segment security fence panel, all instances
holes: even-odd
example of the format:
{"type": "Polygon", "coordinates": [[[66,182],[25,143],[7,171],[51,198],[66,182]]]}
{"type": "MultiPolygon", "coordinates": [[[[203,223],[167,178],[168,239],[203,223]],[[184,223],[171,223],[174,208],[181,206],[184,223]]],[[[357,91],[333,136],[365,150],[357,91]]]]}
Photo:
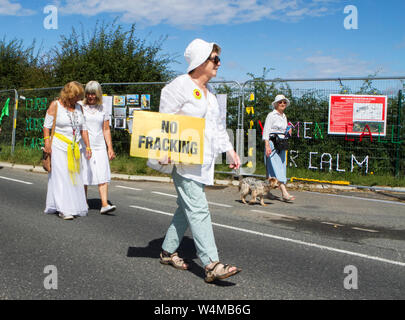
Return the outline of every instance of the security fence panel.
{"type": "MultiPolygon", "coordinates": [[[[209,84],[215,94],[216,94],[220,109],[221,122],[226,128],[231,142],[235,149],[239,155],[238,149],[240,146],[240,136],[239,132],[241,127],[241,116],[240,112],[241,106],[241,101],[242,87],[237,81],[211,81],[209,84]]],[[[231,170],[229,167],[230,160],[224,154],[217,157],[216,162],[216,172],[231,174],[236,174],[237,172],[231,170]]]]}
{"type": "Polygon", "coordinates": [[[13,129],[14,117],[16,106],[16,90],[0,90],[0,120],[1,118],[0,126],[1,130],[0,135],[0,148],[2,148],[2,153],[7,152],[11,152],[12,148],[13,140],[13,129]]]}
{"type": "MultiPolygon", "coordinates": [[[[103,93],[112,99],[112,113],[111,122],[113,143],[116,154],[129,155],[131,134],[132,130],[132,118],[135,112],[139,110],[149,110],[155,112],[159,112],[160,99],[161,91],[166,84],[165,82],[153,82],[149,83],[106,83],[102,84],[103,93]]],[[[220,106],[224,111],[221,115],[224,121],[224,125],[228,128],[228,132],[233,143],[236,144],[236,131],[238,127],[238,114],[240,107],[241,87],[237,82],[229,81],[216,81],[209,84],[217,95],[220,102],[220,106]]],[[[227,161],[220,157],[218,164],[227,161]]]]}
{"type": "MultiPolygon", "coordinates": [[[[242,124],[244,129],[253,127],[261,133],[256,135],[258,160],[264,169],[264,145],[261,134],[264,126],[267,114],[273,110],[271,104],[277,94],[284,94],[292,104],[284,111],[293,130],[288,154],[287,167],[289,177],[316,178],[325,177],[325,174],[345,180],[350,180],[353,175],[400,175],[404,176],[405,164],[401,156],[404,150],[405,139],[403,125],[404,120],[403,111],[403,99],[402,92],[405,79],[383,78],[343,78],[339,79],[291,79],[257,80],[247,81],[243,86],[242,124]],[[339,134],[328,134],[330,115],[329,107],[331,95],[337,95],[346,98],[350,96],[362,96],[362,103],[353,103],[351,111],[344,110],[345,106],[337,104],[337,112],[342,114],[346,113],[352,117],[343,124],[348,128],[339,134]],[[381,104],[372,104],[369,100],[377,96],[386,97],[386,116],[382,113],[381,104]],[[379,122],[375,120],[376,114],[384,120],[379,122]],[[357,134],[353,135],[350,130],[356,130],[357,134]],[[365,117],[364,121],[355,119],[365,117]]],[[[248,147],[245,142],[243,152],[247,152],[248,147]]]]}
{"type": "Polygon", "coordinates": [[[160,95],[161,91],[166,83],[164,82],[157,82],[141,83],[106,83],[102,84],[103,94],[108,96],[112,100],[108,102],[111,106],[111,130],[113,146],[116,155],[129,156],[132,128],[132,121],[134,113],[139,110],[156,112],[159,111],[160,95]]]}
{"type": "MultiPolygon", "coordinates": [[[[283,94],[291,101],[291,105],[285,111],[293,132],[287,157],[288,178],[309,178],[349,181],[355,176],[386,175],[400,177],[405,177],[405,151],[404,78],[375,78],[310,79],[275,79],[269,80],[257,79],[248,81],[241,85],[235,81],[211,81],[210,85],[217,96],[221,111],[220,117],[243,164],[242,168],[236,172],[228,168],[229,160],[224,156],[217,158],[216,172],[237,175],[250,175],[265,176],[264,157],[264,145],[262,139],[262,133],[267,114],[273,110],[271,105],[277,94],[283,94]],[[352,109],[344,112],[351,117],[343,125],[344,130],[337,133],[329,128],[331,124],[330,103],[335,97],[349,99],[360,96],[365,100],[352,104],[352,109]],[[369,100],[380,96],[384,103],[372,104],[369,100]]],[[[1,147],[10,146],[12,154],[15,147],[39,152],[43,144],[43,126],[45,113],[51,102],[58,97],[62,87],[0,91],[0,107],[4,112],[0,137],[1,147]],[[4,114],[8,105],[8,115],[4,114]]],[[[109,108],[111,113],[111,128],[114,150],[117,156],[129,157],[133,115],[139,110],[159,111],[161,91],[166,84],[165,82],[103,83],[104,105],[109,108]]],[[[147,173],[145,162],[138,161],[137,173],[147,173]]],[[[334,112],[338,113],[346,107],[332,102],[334,112]]]]}
{"type": "Polygon", "coordinates": [[[19,105],[16,124],[16,147],[40,152],[40,151],[44,144],[43,137],[43,126],[46,112],[51,102],[59,97],[62,87],[54,87],[52,88],[47,88],[25,89],[18,90],[19,96],[19,105]]]}

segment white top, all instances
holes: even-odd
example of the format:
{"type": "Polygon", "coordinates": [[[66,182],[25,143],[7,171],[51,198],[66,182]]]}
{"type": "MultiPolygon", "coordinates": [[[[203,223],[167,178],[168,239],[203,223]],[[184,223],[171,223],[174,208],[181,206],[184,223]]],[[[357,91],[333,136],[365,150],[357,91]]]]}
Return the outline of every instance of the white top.
{"type": "MultiPolygon", "coordinates": [[[[61,134],[71,141],[73,141],[73,128],[76,128],[75,134],[77,143],[81,140],[80,130],[87,130],[81,108],[79,104],[75,105],[75,111],[69,111],[64,107],[57,101],[57,117],[55,125],[55,133],[61,134]]],[[[53,137],[52,143],[52,147],[55,147],[64,151],[67,151],[68,144],[55,137],[53,137]]],[[[43,126],[51,130],[53,125],[53,119],[55,118],[47,113],[46,114],[43,126]]]]}
{"type": "Polygon", "coordinates": [[[279,133],[281,138],[284,138],[284,134],[287,128],[287,119],[285,113],[281,114],[276,110],[274,110],[268,114],[265,121],[265,125],[263,131],[263,135],[262,140],[269,140],[269,137],[270,133],[279,133]]]}
{"type": "Polygon", "coordinates": [[[234,150],[226,131],[226,127],[221,123],[220,110],[216,97],[212,92],[212,88],[208,87],[207,97],[203,92],[195,83],[187,73],[176,78],[164,87],[161,93],[159,112],[174,114],[191,116],[201,118],[205,118],[204,143],[204,160],[202,165],[182,164],[176,164],[177,172],[182,176],[206,185],[213,185],[214,173],[215,159],[218,154],[232,150],[234,150]],[[201,94],[201,99],[196,98],[193,93],[196,88],[201,94]]]}
{"type": "Polygon", "coordinates": [[[106,150],[106,145],[103,130],[104,121],[109,121],[109,115],[105,111],[103,105],[87,105],[83,104],[83,112],[87,129],[89,135],[90,147],[94,150],[106,150]]]}

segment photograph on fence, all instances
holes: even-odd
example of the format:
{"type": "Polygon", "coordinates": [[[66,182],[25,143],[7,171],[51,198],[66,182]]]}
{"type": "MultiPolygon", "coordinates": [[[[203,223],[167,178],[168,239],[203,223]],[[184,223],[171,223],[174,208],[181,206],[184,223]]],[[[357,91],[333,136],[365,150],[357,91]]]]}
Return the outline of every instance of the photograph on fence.
{"type": "Polygon", "coordinates": [[[149,110],[151,106],[151,98],[150,94],[142,94],[141,97],[141,105],[142,109],[144,109],[149,110]]]}
{"type": "Polygon", "coordinates": [[[126,101],[126,97],[124,96],[113,96],[113,105],[116,106],[125,106],[126,101]]]}
{"type": "Polygon", "coordinates": [[[114,128],[117,129],[125,129],[126,127],[126,118],[114,118],[114,128]]]}
{"type": "Polygon", "coordinates": [[[120,108],[122,107],[114,107],[114,117],[126,117],[127,108],[126,107],[120,108]]]}
{"type": "Polygon", "coordinates": [[[127,95],[126,96],[127,106],[140,106],[139,94],[129,94],[127,95]]]}
{"type": "Polygon", "coordinates": [[[136,110],[141,110],[140,107],[129,107],[128,110],[128,116],[132,118],[134,116],[134,112],[138,111],[136,110]]]}

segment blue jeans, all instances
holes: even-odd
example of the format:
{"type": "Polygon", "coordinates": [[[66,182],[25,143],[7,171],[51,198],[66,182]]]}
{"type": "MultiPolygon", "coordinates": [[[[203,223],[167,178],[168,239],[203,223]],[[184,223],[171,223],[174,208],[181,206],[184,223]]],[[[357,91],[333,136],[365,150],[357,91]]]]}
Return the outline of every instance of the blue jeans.
{"type": "Polygon", "coordinates": [[[192,233],[198,256],[205,267],[213,261],[219,261],[217,248],[215,242],[209,209],[204,189],[204,185],[187,178],[180,176],[174,167],[172,175],[175,187],[178,195],[177,202],[178,206],[167,232],[162,247],[162,249],[170,253],[176,252],[185,233],[189,226],[192,233]]]}

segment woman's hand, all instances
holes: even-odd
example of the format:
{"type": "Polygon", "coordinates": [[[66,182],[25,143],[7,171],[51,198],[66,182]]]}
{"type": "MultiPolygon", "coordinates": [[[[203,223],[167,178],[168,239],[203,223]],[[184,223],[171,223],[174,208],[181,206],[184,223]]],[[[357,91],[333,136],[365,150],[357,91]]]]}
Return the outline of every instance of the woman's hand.
{"type": "Polygon", "coordinates": [[[89,161],[92,156],[92,152],[91,148],[88,148],[87,146],[86,151],[86,157],[89,161]]]}
{"type": "Polygon", "coordinates": [[[114,159],[115,159],[116,156],[114,150],[111,148],[109,148],[107,152],[108,152],[108,156],[110,161],[114,159]]]}
{"type": "Polygon", "coordinates": [[[171,158],[166,155],[165,155],[160,159],[159,159],[158,163],[161,165],[167,165],[172,163],[171,158]]]}
{"type": "Polygon", "coordinates": [[[266,157],[269,157],[270,156],[272,152],[271,147],[266,145],[265,151],[266,153],[266,157]]]}
{"type": "Polygon", "coordinates": [[[51,154],[52,150],[51,146],[51,142],[50,142],[49,138],[48,138],[44,140],[44,144],[43,151],[48,154],[51,154]]]}
{"type": "Polygon", "coordinates": [[[228,154],[231,158],[232,161],[230,165],[229,164],[229,168],[234,169],[239,169],[241,164],[241,163],[240,159],[238,155],[235,151],[236,150],[231,150],[233,151],[229,151],[228,154]]]}

